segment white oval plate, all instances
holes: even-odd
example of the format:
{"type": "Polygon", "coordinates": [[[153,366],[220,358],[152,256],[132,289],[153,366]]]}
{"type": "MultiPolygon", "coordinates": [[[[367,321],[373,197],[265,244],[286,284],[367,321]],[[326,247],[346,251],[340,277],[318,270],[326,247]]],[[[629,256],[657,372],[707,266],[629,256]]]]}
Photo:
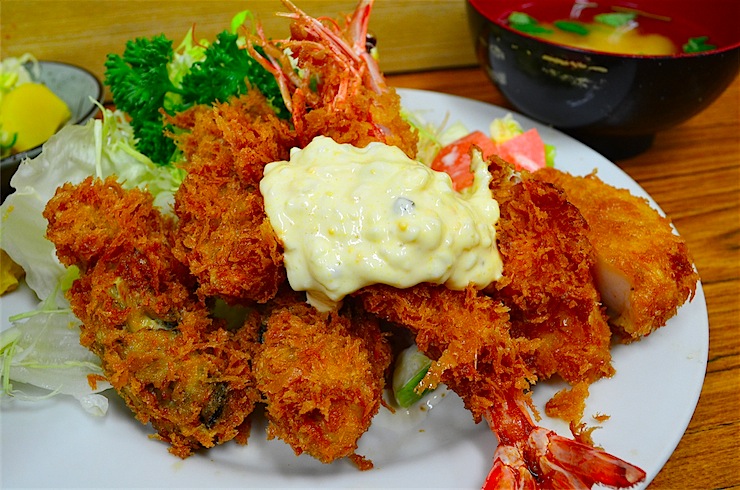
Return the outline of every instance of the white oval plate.
{"type": "MultiPolygon", "coordinates": [[[[376,468],[362,473],[346,460],[325,466],[308,456],[296,457],[290,448],[279,440],[267,441],[264,435],[265,424],[261,417],[255,422],[247,447],[230,443],[181,460],[169,454],[166,445],[146,437],[153,431],[137,422],[117,396],[110,392],[111,411],[100,419],[84,413],[75,400],[60,397],[37,403],[19,402],[3,403],[0,426],[2,440],[0,458],[3,487],[186,487],[315,488],[479,488],[489,470],[497,441],[484,423],[476,426],[456,395],[449,395],[425,417],[400,413],[392,415],[383,409],[361,441],[359,453],[372,459],[376,468]]],[[[595,442],[609,452],[645,469],[648,480],[637,488],[645,488],[674,451],[691,418],[702,387],[708,352],[708,318],[703,290],[699,284],[694,301],[683,306],[667,325],[639,343],[614,347],[613,360],[617,375],[593,384],[583,421],[600,427],[592,434],[595,442]],[[589,417],[604,413],[611,418],[600,424],[589,417]]],[[[557,147],[556,167],[582,176],[597,168],[602,180],[654,202],[638,184],[605,158],[571,138],[520,115],[513,114],[525,128],[537,127],[545,141],[557,147]]],[[[509,112],[501,108],[468,99],[418,90],[400,90],[406,108],[422,115],[428,122],[460,121],[469,128],[487,131],[490,121],[509,112]]],[[[8,328],[8,315],[34,305],[33,296],[27,288],[1,298],[2,328],[8,328]]],[[[534,399],[539,408],[563,385],[549,382],[537,384],[534,399]]],[[[541,424],[568,436],[569,431],[563,422],[544,418],[541,424]]]]}

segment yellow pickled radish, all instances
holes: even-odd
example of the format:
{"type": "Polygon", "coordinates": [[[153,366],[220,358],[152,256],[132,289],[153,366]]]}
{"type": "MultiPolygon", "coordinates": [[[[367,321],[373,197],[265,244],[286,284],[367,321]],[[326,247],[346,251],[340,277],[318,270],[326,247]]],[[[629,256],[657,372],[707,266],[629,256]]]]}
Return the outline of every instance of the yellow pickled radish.
{"type": "Polygon", "coordinates": [[[51,136],[65,123],[70,119],[71,113],[65,102],[44,85],[37,83],[27,83],[18,86],[3,97],[0,106],[0,128],[8,134],[17,134],[17,139],[12,149],[13,153],[24,151],[32,148],[44,142],[51,136]]]}
{"type": "Polygon", "coordinates": [[[23,269],[9,257],[4,250],[0,249],[0,295],[13,291],[19,286],[19,280],[25,274],[23,269]]]}

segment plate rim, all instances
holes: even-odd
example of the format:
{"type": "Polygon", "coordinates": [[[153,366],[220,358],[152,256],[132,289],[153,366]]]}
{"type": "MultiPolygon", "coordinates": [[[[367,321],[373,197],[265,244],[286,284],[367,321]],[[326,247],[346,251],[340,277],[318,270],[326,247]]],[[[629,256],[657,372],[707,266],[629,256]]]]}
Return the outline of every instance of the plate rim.
{"type": "MultiPolygon", "coordinates": [[[[699,359],[702,365],[701,378],[701,383],[695,386],[690,398],[693,400],[691,407],[686,407],[682,414],[682,419],[679,424],[681,428],[680,432],[674,432],[669,440],[664,443],[666,447],[670,446],[670,450],[664,453],[665,458],[660,461],[656,468],[648,469],[648,477],[645,482],[635,488],[643,488],[647,486],[662,468],[673,452],[681,439],[693,415],[700,396],[706,371],[708,352],[708,333],[709,324],[703,287],[700,280],[697,285],[697,292],[693,302],[699,301],[693,305],[703,310],[701,320],[706,322],[706,329],[702,332],[706,334],[706,342],[701,346],[699,357],[704,357],[703,361],[699,359]]],[[[291,477],[289,472],[275,479],[267,479],[266,483],[272,486],[283,486],[292,481],[292,486],[304,487],[306,484],[311,485],[318,484],[322,486],[333,486],[345,484],[351,480],[355,486],[368,488],[380,484],[395,486],[401,486],[392,484],[398,472],[391,468],[381,468],[374,470],[379,472],[377,481],[357,472],[357,478],[347,479],[346,474],[340,469],[336,471],[329,470],[322,472],[319,467],[316,480],[304,481],[301,477],[291,477]],[[337,471],[341,476],[335,481],[337,471]]],[[[397,89],[403,100],[404,94],[422,97],[441,97],[449,102],[464,102],[466,106],[471,104],[476,107],[490,108],[511,113],[524,126],[531,126],[542,127],[543,125],[512,110],[481,101],[460,96],[427,90],[411,89],[402,89],[397,89]]],[[[608,161],[605,157],[598,155],[605,161],[616,169],[620,175],[632,182],[649,200],[653,206],[660,210],[660,208],[644,189],[625,172],[612,162],[608,161]]],[[[171,457],[162,446],[151,441],[142,440],[138,443],[144,446],[144,452],[148,452],[151,446],[155,446],[154,453],[163,452],[167,457],[171,457]]],[[[442,464],[450,458],[446,447],[438,453],[428,459],[436,464],[442,464]]],[[[553,132],[558,134],[560,138],[567,138],[579,147],[589,148],[571,137],[557,130],[550,128],[553,132]]],[[[486,431],[477,431],[476,439],[484,438],[493,436],[486,431]]],[[[492,455],[492,449],[490,454],[477,455],[488,461],[492,455]]],[[[165,473],[172,467],[180,467],[174,462],[165,468],[165,473]]],[[[4,437],[0,434],[1,439],[3,448],[6,442],[4,437]]],[[[177,481],[172,486],[182,486],[182,482],[177,481]]],[[[3,314],[3,329],[7,318],[3,314]]],[[[408,463],[402,462],[395,467],[403,466],[408,463]]],[[[656,332],[659,337],[664,328],[656,332]]],[[[7,417],[1,417],[4,425],[7,417]]],[[[100,425],[100,423],[94,422],[89,425],[100,425]]],[[[0,298],[0,309],[4,299],[0,298]]],[[[3,468],[5,464],[5,458],[0,458],[3,462],[3,468]]],[[[252,438],[258,436],[253,433],[252,438]]],[[[253,445],[250,437],[250,446],[253,445]]],[[[111,423],[106,421],[104,425],[111,423]]],[[[597,155],[593,150],[588,149],[597,155]]],[[[6,471],[2,472],[7,476],[6,471]]],[[[476,464],[481,463],[476,460],[476,464]]]]}

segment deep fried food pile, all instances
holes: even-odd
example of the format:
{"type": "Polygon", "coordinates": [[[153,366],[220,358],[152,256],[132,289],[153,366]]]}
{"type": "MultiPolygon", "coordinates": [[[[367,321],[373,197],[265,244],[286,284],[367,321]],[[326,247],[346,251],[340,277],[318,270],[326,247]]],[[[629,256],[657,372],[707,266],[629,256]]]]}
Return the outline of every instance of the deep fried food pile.
{"type": "MultiPolygon", "coordinates": [[[[321,314],[305,303],[305,295],[290,290],[284,280],[280,247],[266,219],[255,179],[265,162],[252,155],[240,161],[232,144],[237,133],[227,107],[199,108],[191,114],[191,135],[180,140],[189,151],[189,173],[174,207],[181,221],[160,214],[146,191],[124,189],[112,178],[62,186],[47,207],[48,233],[63,264],[79,266],[82,275],[68,294],[75,314],[83,321],[81,343],[100,356],[107,377],[141,421],[151,423],[173,453],[185,458],[194,450],[234,439],[246,443],[250,414],[257,403],[265,403],[269,436],[283,439],[299,454],[305,452],[326,463],[347,456],[364,469],[372,465],[356,453],[357,443],[379,409],[391,355],[388,341],[376,318],[412,332],[420,349],[435,361],[425,379],[425,388],[445,383],[460,395],[476,421],[487,418],[503,444],[514,445],[533,428],[525,407],[532,409],[528,391],[537,380],[559,375],[577,388],[568,396],[560,396],[552,411],[575,424],[582,415],[586,384],[613,373],[609,350],[610,332],[594,281],[598,240],[591,240],[593,229],[562,189],[531,175],[519,175],[497,158],[490,161],[492,191],[499,201],[498,243],[504,262],[504,278],[482,291],[471,288],[460,291],[424,284],[401,290],[380,284],[356,292],[339,311],[321,314]],[[212,307],[215,298],[248,308],[244,323],[233,328],[215,317],[212,307]],[[190,236],[199,236],[214,253],[195,255],[190,236]],[[223,263],[216,252],[231,247],[223,263]],[[236,288],[243,277],[247,287],[236,288]]],[[[674,309],[683,298],[673,295],[674,309]]]]}
{"type": "Polygon", "coordinates": [[[88,179],[76,186],[65,184],[47,205],[48,237],[56,244],[61,262],[79,267],[82,274],[68,293],[72,309],[82,322],[81,343],[100,357],[105,375],[143,424],[151,422],[161,439],[171,444],[170,452],[184,458],[199,448],[208,448],[235,438],[245,444],[249,433],[249,416],[258,402],[266,403],[270,437],[279,437],[291,445],[297,454],[305,452],[326,463],[348,456],[364,469],[373,465],[355,453],[359,437],[368,429],[381,404],[386,372],[391,360],[389,345],[375,318],[348,306],[340,312],[321,314],[305,303],[305,296],[285,287],[261,307],[250,309],[242,325],[229,330],[224,320],[216,319],[195,278],[173,252],[177,233],[174,221],[153,208],[151,195],[137,189],[126,191],[113,177],[104,181],[88,179]]]}
{"type": "Polygon", "coordinates": [[[174,221],[161,215],[153,206],[151,194],[137,190],[125,191],[113,177],[104,181],[88,179],[77,186],[65,184],[48,203],[43,216],[49,221],[48,238],[56,244],[59,258],[66,266],[78,266],[81,276],[67,293],[73,312],[82,321],[81,343],[100,357],[105,376],[142,423],[151,422],[160,439],[170,443],[172,453],[184,458],[200,447],[209,447],[234,439],[245,442],[249,432],[249,416],[259,398],[251,373],[251,359],[257,343],[257,331],[244,328],[232,333],[224,324],[212,318],[206,304],[194,294],[195,282],[186,269],[171,252],[174,242],[174,221]]]}
{"type": "MultiPolygon", "coordinates": [[[[382,396],[392,357],[387,332],[411,333],[420,349],[435,361],[424,379],[424,388],[446,383],[461,397],[477,422],[486,418],[507,453],[524,448],[522,474],[551,469],[569,458],[572,442],[559,442],[560,454],[540,455],[526,445],[552,437],[532,423],[530,389],[539,380],[558,375],[575,387],[571,393],[558,396],[553,411],[575,424],[581,417],[588,384],[613,373],[609,348],[612,334],[602,301],[617,311],[613,325],[632,340],[660,327],[694,291],[696,279],[685,245],[647,204],[594,178],[571,178],[555,170],[520,175],[494,156],[489,162],[492,195],[499,201],[498,244],[504,264],[504,278],[481,291],[471,287],[458,291],[422,283],[403,290],[379,284],[356,291],[337,312],[319,313],[287,285],[282,246],[266,216],[259,186],[266,163],[288,159],[291,148],[305,146],[318,134],[360,147],[375,141],[397,146],[412,158],[416,154],[417,132],[402,118],[399,95],[386,85],[364,45],[370,1],[363,1],[343,32],[335,23],[312,20],[286,0],[293,13],[292,40],[274,43],[253,35],[246,47],[276,76],[291,114],[290,122],[277,118],[267,100],[255,89],[237,99],[196,107],[168,119],[187,174],[175,197],[174,218],[161,214],[146,191],[125,189],[113,178],[63,185],[47,206],[48,234],[63,264],[80,268],[80,277],[67,294],[74,312],[82,322],[81,343],[99,356],[106,376],[141,422],[150,423],[178,457],[234,439],[245,444],[254,406],[264,403],[269,435],[286,441],[298,455],[305,452],[325,463],[348,457],[364,470],[373,465],[356,453],[357,443],[384,402],[382,396]],[[223,303],[244,315],[235,325],[219,318],[213,305],[223,303]],[[617,277],[626,290],[605,292],[604,276],[617,277]],[[293,62],[307,75],[300,78],[293,62]]],[[[623,485],[636,482],[639,471],[623,485]]]]}

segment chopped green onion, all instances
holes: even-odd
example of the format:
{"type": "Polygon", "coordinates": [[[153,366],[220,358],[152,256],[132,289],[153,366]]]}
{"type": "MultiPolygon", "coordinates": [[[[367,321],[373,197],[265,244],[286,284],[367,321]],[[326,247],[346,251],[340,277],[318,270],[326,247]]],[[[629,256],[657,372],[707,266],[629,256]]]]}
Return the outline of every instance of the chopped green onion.
{"type": "Polygon", "coordinates": [[[587,35],[590,31],[586,26],[579,22],[566,20],[558,20],[553,23],[558,29],[567,32],[572,33],[583,36],[587,35]]]}
{"type": "Polygon", "coordinates": [[[401,407],[408,408],[421,399],[429,390],[419,389],[421,382],[432,364],[431,360],[419,351],[415,344],[401,352],[397,358],[393,376],[393,390],[396,400],[401,407]]]}
{"type": "Polygon", "coordinates": [[[521,12],[512,12],[507,19],[509,24],[513,29],[530,34],[549,34],[553,32],[552,30],[540,24],[537,20],[525,13],[521,12]]]}
{"type": "Polygon", "coordinates": [[[707,44],[708,36],[703,36],[699,37],[690,38],[687,43],[683,45],[683,53],[694,53],[712,50],[717,48],[716,46],[711,44],[707,44]]]}
{"type": "Polygon", "coordinates": [[[594,18],[595,21],[612,27],[620,27],[628,24],[636,18],[637,14],[633,12],[616,12],[614,13],[607,13],[595,15],[594,18]]]}

